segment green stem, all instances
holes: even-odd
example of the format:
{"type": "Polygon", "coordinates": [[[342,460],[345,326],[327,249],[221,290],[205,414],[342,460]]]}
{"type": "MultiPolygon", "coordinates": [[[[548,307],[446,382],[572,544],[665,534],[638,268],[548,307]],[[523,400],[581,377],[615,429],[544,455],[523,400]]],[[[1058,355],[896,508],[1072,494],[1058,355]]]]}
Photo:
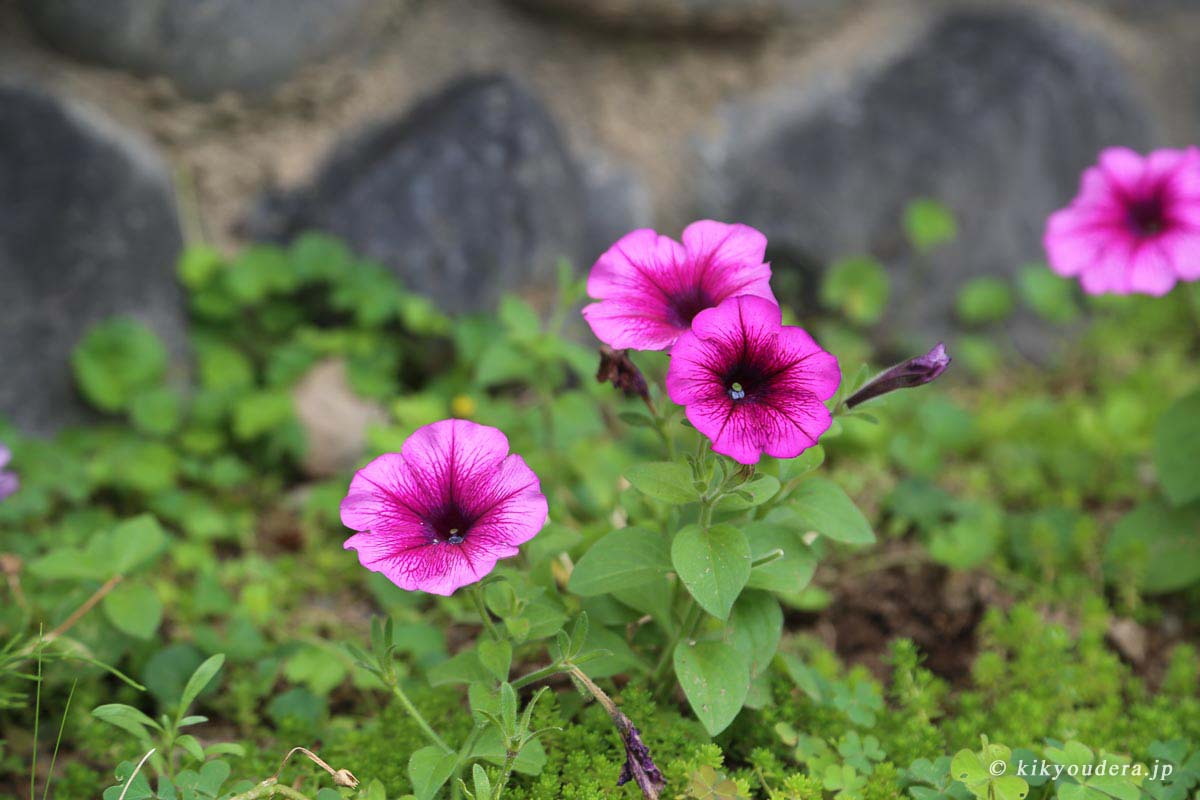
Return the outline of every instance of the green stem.
{"type": "Polygon", "coordinates": [[[518,690],[526,686],[564,671],[564,666],[560,664],[553,664],[535,671],[519,678],[511,682],[512,687],[518,690]]]}
{"type": "Polygon", "coordinates": [[[471,760],[471,752],[479,736],[487,726],[488,722],[477,723],[459,751],[457,760],[451,780],[451,800],[458,800],[461,796],[461,781],[464,770],[471,760]]]}
{"type": "Polygon", "coordinates": [[[447,753],[455,752],[433,729],[424,718],[401,688],[398,682],[394,681],[389,684],[393,694],[400,702],[402,706],[418,725],[430,741],[447,753]]]}
{"type": "Polygon", "coordinates": [[[499,778],[494,788],[491,800],[500,800],[503,791],[511,775],[518,752],[511,749],[511,747],[506,747],[506,758],[499,778]]]}
{"type": "Polygon", "coordinates": [[[486,608],[481,589],[478,584],[473,584],[470,589],[470,594],[472,598],[485,627],[494,640],[500,641],[503,638],[500,633],[486,608]]]}

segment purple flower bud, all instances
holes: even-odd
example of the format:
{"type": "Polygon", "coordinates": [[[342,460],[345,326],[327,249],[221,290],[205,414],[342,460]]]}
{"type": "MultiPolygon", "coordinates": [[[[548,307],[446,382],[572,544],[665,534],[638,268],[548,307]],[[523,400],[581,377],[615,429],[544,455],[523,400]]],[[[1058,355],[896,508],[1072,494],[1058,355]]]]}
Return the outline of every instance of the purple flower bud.
{"type": "Polygon", "coordinates": [[[11,451],[4,445],[0,443],[0,502],[15,493],[19,487],[19,478],[15,473],[2,470],[11,461],[11,451]]]}
{"type": "Polygon", "coordinates": [[[870,380],[844,402],[847,408],[851,408],[876,397],[900,389],[918,386],[931,382],[940,376],[952,361],[946,352],[944,344],[940,342],[927,353],[891,367],[870,380]]]}
{"type": "Polygon", "coordinates": [[[665,785],[665,780],[661,772],[652,760],[649,750],[642,740],[638,730],[624,714],[618,712],[619,717],[614,716],[614,720],[621,734],[626,751],[627,759],[617,780],[617,785],[621,786],[631,780],[635,781],[645,797],[654,800],[659,797],[659,792],[665,785]]]}

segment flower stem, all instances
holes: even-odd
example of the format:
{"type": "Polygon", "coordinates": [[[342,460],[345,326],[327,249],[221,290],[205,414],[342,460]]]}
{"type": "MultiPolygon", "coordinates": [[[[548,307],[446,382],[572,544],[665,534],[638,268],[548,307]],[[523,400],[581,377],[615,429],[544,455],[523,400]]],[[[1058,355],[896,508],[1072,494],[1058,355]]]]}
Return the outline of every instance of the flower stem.
{"type": "Polygon", "coordinates": [[[402,706],[418,725],[429,740],[445,752],[450,753],[454,752],[452,748],[437,734],[416,708],[406,694],[400,687],[398,681],[393,680],[389,685],[394,696],[398,699],[402,706]]]}
{"type": "Polygon", "coordinates": [[[503,638],[500,633],[486,608],[482,592],[478,584],[473,584],[470,588],[470,594],[472,598],[485,627],[494,640],[500,641],[503,638]]]}
{"type": "Polygon", "coordinates": [[[520,689],[526,686],[558,673],[564,671],[564,665],[555,663],[518,678],[510,683],[514,689],[520,689]]]}
{"type": "Polygon", "coordinates": [[[513,766],[519,753],[510,748],[506,748],[506,758],[501,772],[493,791],[491,800],[500,800],[502,793],[505,788],[513,770],[513,766]]]}

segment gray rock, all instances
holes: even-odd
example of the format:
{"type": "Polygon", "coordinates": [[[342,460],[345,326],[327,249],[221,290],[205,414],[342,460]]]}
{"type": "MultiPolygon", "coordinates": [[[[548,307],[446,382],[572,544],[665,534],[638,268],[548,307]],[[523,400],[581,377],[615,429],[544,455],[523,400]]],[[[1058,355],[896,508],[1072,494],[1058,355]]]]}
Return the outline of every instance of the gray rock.
{"type": "Polygon", "coordinates": [[[582,24],[643,33],[763,34],[783,21],[798,19],[810,11],[825,12],[846,4],[848,0],[514,0],[518,5],[576,21],[582,24]]]}
{"type": "Polygon", "coordinates": [[[547,112],[532,95],[505,78],[470,78],[423,101],[401,117],[381,123],[337,145],[309,188],[265,199],[249,216],[242,232],[251,237],[284,240],[311,228],[340,236],[361,255],[391,266],[409,288],[427,295],[449,312],[490,308],[504,291],[516,291],[552,282],[557,261],[565,257],[577,264],[587,256],[587,199],[581,174],[547,112]]]}
{"type": "MultiPolygon", "coordinates": [[[[884,331],[918,334],[930,341],[954,333],[953,304],[961,286],[976,275],[1011,276],[1024,264],[1044,257],[1040,243],[1045,217],[1075,195],[1081,174],[1102,147],[1119,143],[1142,149],[1156,137],[1153,125],[1115,60],[1096,42],[1031,12],[958,11],[940,18],[909,50],[891,63],[821,98],[811,86],[777,88],[768,99],[732,108],[726,133],[706,145],[712,180],[702,193],[698,211],[755,225],[768,235],[776,271],[811,288],[820,269],[839,256],[872,254],[882,259],[891,273],[893,291],[884,331]],[[959,238],[924,261],[912,257],[903,240],[901,219],[905,205],[916,197],[931,197],[951,207],[959,222],[959,238]]],[[[1009,327],[1018,348],[1036,357],[1045,331],[1027,316],[1017,315],[1009,327]]]]}
{"type": "Polygon", "coordinates": [[[28,432],[46,432],[84,416],[76,393],[68,359],[73,346],[90,325],[111,315],[127,314],[145,321],[177,351],[182,350],[184,310],[173,267],[182,243],[167,171],[152,149],[108,120],[32,88],[0,84],[0,404],[0,414],[28,432]]]}
{"type": "Polygon", "coordinates": [[[330,54],[358,27],[369,0],[104,0],[22,0],[27,15],[38,32],[57,48],[80,58],[145,74],[166,75],[185,93],[203,98],[225,90],[263,93],[287,78],[300,66],[330,54]]]}

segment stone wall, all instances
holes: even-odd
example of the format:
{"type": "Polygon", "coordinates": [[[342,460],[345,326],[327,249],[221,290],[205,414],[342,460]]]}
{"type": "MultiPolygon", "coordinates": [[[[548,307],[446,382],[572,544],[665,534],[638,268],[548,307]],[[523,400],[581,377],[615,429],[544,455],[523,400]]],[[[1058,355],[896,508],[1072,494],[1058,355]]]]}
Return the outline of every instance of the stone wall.
{"type": "MultiPolygon", "coordinates": [[[[183,316],[173,278],[173,257],[187,236],[233,248],[250,239],[284,239],[309,226],[334,231],[452,311],[488,307],[503,290],[536,290],[565,256],[583,270],[620,232],[647,224],[673,233],[699,215],[743,221],[766,231],[777,271],[797,273],[790,285],[812,284],[823,265],[836,256],[870,252],[886,261],[898,293],[888,327],[937,337],[953,334],[952,301],[958,286],[974,275],[1004,275],[1040,255],[1040,222],[1073,194],[1080,170],[1106,145],[1182,145],[1200,142],[1200,3],[1172,0],[934,2],[930,0],[437,0],[5,0],[0,5],[0,412],[29,429],[46,430],[71,417],[66,355],[85,325],[109,312],[136,312],[177,343],[183,316]],[[959,214],[961,239],[931,263],[912,264],[898,246],[900,210],[916,195],[938,198],[959,214]],[[49,394],[30,403],[31,384],[49,394]]],[[[1010,331],[1018,348],[1036,349],[1037,331],[1018,320],[1010,331]]]]}

